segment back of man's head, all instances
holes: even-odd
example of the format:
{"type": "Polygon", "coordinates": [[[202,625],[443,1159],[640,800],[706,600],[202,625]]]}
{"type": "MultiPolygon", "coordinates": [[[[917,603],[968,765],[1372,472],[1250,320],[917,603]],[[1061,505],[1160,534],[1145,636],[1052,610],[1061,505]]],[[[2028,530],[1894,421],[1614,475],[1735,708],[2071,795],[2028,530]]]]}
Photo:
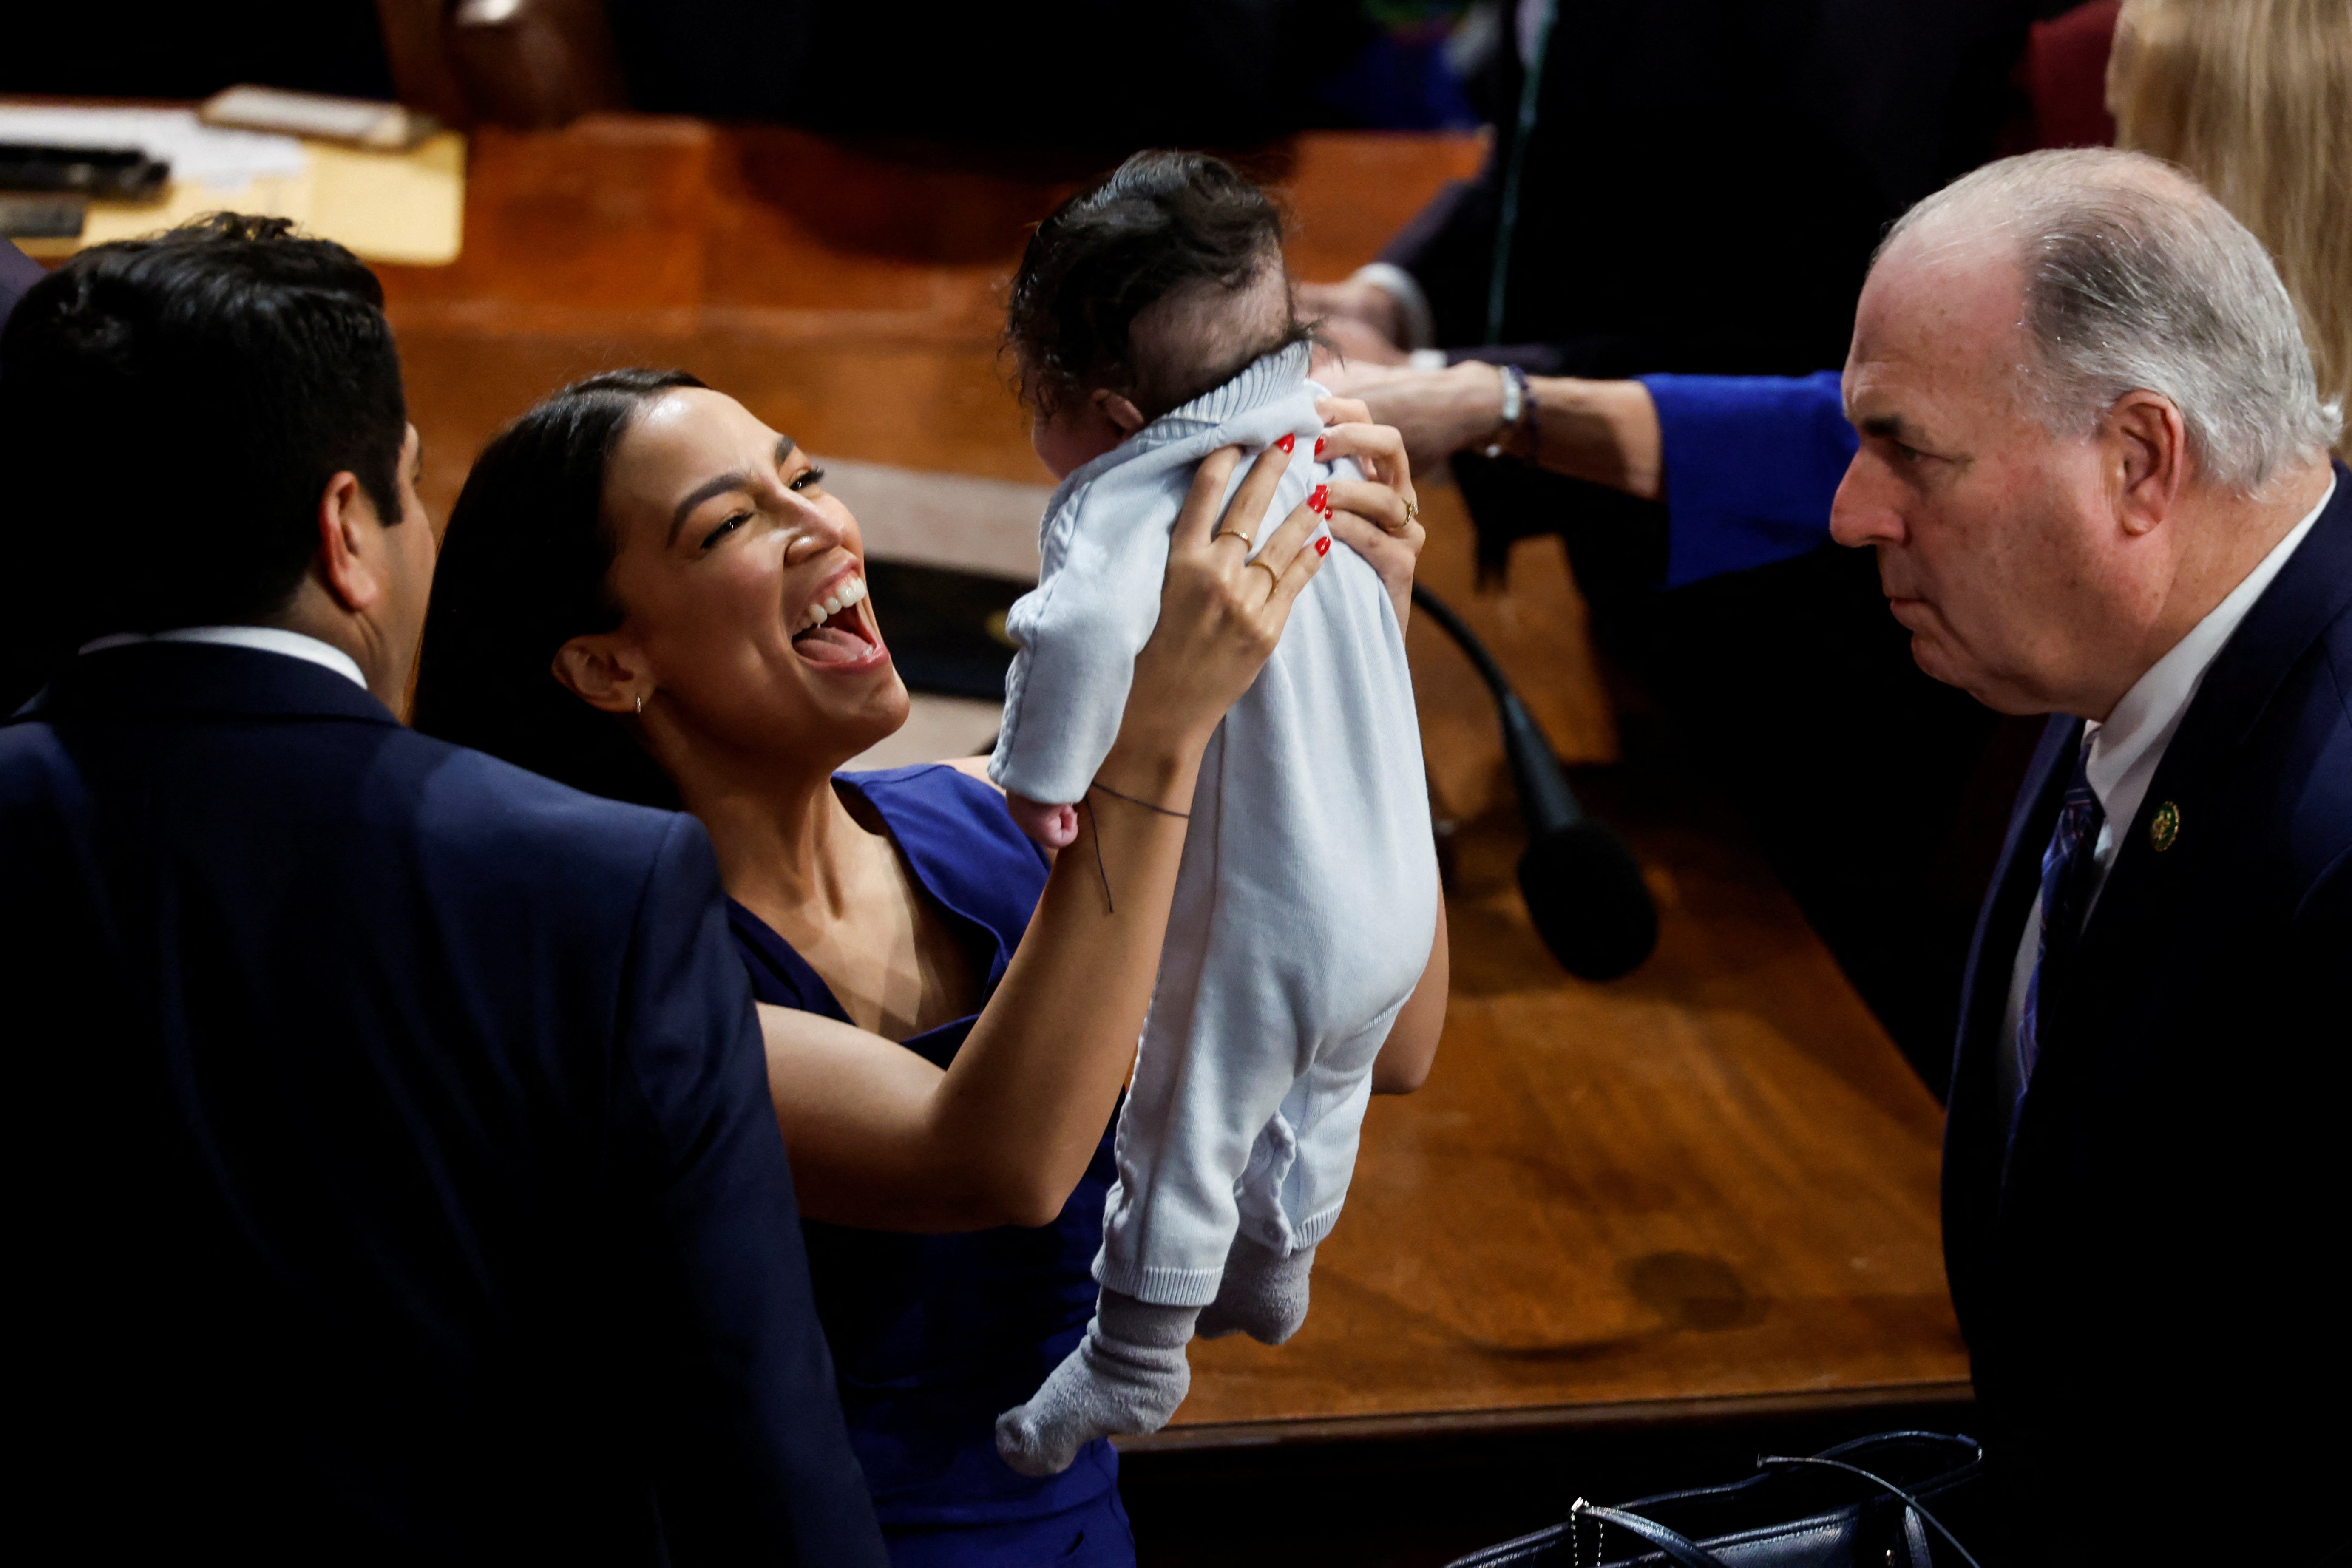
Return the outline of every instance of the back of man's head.
{"type": "Polygon", "coordinates": [[[2322,454],[2340,432],[2342,409],[2322,399],[2294,306],[2262,242],[2187,174],[2147,155],[2096,148],[2031,153],[1989,164],[1920,202],[1895,226],[1879,249],[2005,254],[2021,268],[2028,358],[2017,366],[2018,391],[2041,425],[2056,436],[2085,436],[2121,395],[2137,389],[2158,393],[2179,408],[2201,479],[2225,491],[2252,495],[2273,476],[2322,454]]]}
{"type": "Polygon", "coordinates": [[[0,332],[0,473],[8,476],[0,524],[7,565],[12,674],[37,673],[93,636],[268,620],[288,604],[318,549],[320,497],[336,472],[352,472],[385,524],[402,519],[396,469],[407,424],[399,365],[376,279],[342,246],[294,235],[285,220],[218,214],[154,237],[87,249],[28,291],[0,332]]]}

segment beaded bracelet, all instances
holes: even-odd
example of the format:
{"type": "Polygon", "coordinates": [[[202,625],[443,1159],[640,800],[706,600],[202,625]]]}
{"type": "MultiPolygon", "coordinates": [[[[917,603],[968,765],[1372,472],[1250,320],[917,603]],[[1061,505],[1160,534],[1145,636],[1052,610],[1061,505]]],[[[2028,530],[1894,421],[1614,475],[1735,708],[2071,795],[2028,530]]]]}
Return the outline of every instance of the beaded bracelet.
{"type": "Polygon", "coordinates": [[[1189,820],[1189,813],[1176,810],[1126,794],[1103,784],[1098,779],[1092,782],[1089,788],[1137,805],[1160,815],[1181,820],[1189,820]]]}

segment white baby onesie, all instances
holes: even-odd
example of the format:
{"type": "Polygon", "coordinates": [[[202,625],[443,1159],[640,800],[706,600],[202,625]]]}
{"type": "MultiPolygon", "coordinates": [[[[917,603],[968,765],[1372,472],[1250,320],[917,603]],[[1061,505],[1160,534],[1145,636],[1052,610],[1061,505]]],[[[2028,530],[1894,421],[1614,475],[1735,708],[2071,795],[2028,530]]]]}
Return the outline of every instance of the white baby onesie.
{"type": "MultiPolygon", "coordinates": [[[[1386,588],[1365,560],[1339,547],[1297,601],[1275,655],[1211,740],[1201,770],[1154,995],[1116,1142],[1117,1170],[1095,1275],[1105,1289],[1168,1307],[1211,1303],[1237,1232],[1284,1257],[1312,1247],[1336,1222],[1350,1179],[1373,1059],[1431,953],[1438,886],[1416,718],[1402,638],[1386,588]]],[[[1007,616],[1016,653],[991,776],[1008,790],[1047,803],[1081,801],[1117,733],[1137,657],[1156,622],[1171,528],[1201,459],[1228,444],[1255,452],[1288,433],[1300,443],[1258,532],[1267,534],[1331,472],[1309,455],[1322,426],[1303,344],[1269,355],[1071,475],[1055,492],[1044,521],[1042,581],[1007,616]]]]}

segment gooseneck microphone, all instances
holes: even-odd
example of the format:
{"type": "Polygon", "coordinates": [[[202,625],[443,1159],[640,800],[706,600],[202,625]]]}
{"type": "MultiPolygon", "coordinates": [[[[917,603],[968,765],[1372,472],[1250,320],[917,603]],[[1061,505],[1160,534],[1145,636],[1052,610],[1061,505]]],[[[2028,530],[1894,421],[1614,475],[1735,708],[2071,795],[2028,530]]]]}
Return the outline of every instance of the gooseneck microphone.
{"type": "Polygon", "coordinates": [[[1582,979],[1600,981],[1621,977],[1648,959],[1657,941],[1655,908],[1630,849],[1613,829],[1586,815],[1569,787],[1549,742],[1485,646],[1454,611],[1427,588],[1415,584],[1412,603],[1439,625],[1472,660],[1496,700],[1508,764],[1515,782],[1528,843],[1517,867],[1517,881],[1532,923],[1543,942],[1565,969],[1582,979]]]}

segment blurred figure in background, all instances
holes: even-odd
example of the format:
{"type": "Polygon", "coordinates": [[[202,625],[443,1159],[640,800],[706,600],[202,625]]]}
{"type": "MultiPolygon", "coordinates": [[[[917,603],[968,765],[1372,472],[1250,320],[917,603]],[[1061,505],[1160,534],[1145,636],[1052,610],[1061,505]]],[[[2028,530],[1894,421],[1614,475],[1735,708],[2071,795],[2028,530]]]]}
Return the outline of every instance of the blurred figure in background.
{"type": "MultiPolygon", "coordinates": [[[[1781,767],[1741,770],[1742,797],[1809,916],[1931,1086],[1942,1090],[1968,919],[1989,867],[1986,828],[2023,760],[2021,745],[1981,750],[1990,721],[1952,696],[1890,670],[1874,586],[1855,578],[1825,598],[1827,582],[1856,567],[1825,553],[1830,500],[1855,447],[1833,371],[1800,378],[1644,374],[1636,380],[1529,376],[1520,420],[1505,422],[1503,375],[1481,363],[1438,371],[1349,370],[1342,383],[1402,433],[1420,465],[1454,454],[1467,491],[1498,466],[1465,455],[1498,442],[1517,462],[1632,498],[1605,519],[1615,542],[1596,542],[1603,514],[1524,492],[1496,538],[1559,523],[1585,571],[1643,552],[1664,595],[1631,595],[1652,635],[1619,637],[1616,650],[1698,730],[1729,738],[1741,763],[1769,756],[1781,767]],[[1874,859],[1868,847],[1888,835],[1940,844],[1930,878],[1874,859]],[[1733,637],[1751,638],[1757,658],[1726,666],[1719,650],[1733,637]],[[1729,631],[1707,624],[1717,613],[1738,618],[1729,631]],[[1853,798],[1854,779],[1877,781],[1853,798]]],[[[2352,339],[2352,21],[2337,0],[2127,0],[2106,82],[2124,145],[2176,160],[2203,179],[2270,248],[2302,313],[2325,392],[2345,396],[2352,339]]],[[[2036,31],[2042,58],[2072,59],[2115,7],[2093,4],[2036,31]]],[[[2080,110],[2035,105],[2035,124],[2080,128],[2080,110]]]]}
{"type": "MultiPolygon", "coordinates": [[[[1833,0],[1513,0],[1506,45],[1477,89],[1497,132],[1484,172],[1442,195],[1353,283],[1302,299],[1352,362],[1346,386],[1368,386],[1381,372],[1355,368],[1425,344],[1513,368],[1537,384],[1661,371],[1800,374],[1842,358],[1854,300],[1877,237],[1907,205],[1993,154],[2021,100],[2011,83],[2038,0],[1964,0],[1932,7],[1833,0]]],[[[1940,1088],[1950,1038],[1953,985],[1993,829],[1953,835],[1995,721],[1916,671],[1885,616],[1866,563],[1842,552],[1800,552],[1763,574],[1684,584],[1661,508],[1528,459],[1537,399],[1522,392],[1518,421],[1502,420],[1503,375],[1485,363],[1381,388],[1383,416],[1403,429],[1423,465],[1447,455],[1478,528],[1481,569],[1497,574],[1515,539],[1545,531],[1563,536],[1601,651],[1664,710],[1628,710],[1630,746],[1685,745],[1697,767],[1727,782],[1780,878],[1923,1078],[1940,1088]],[[1893,865],[1875,847],[1927,835],[1928,868],[1893,865]],[[1476,401],[1475,416],[1450,415],[1447,400],[1476,401]]],[[[1547,447],[1568,425],[1542,408],[1547,447]]]]}
{"type": "MultiPolygon", "coordinates": [[[[2108,102],[2118,127],[2117,144],[2164,158],[2188,169],[2266,245],[2296,301],[2323,394],[2352,408],[2352,10],[2340,0],[2125,0],[2110,60],[2108,102]]],[[[2337,455],[2352,456],[2339,438],[2337,455]]]]}
{"type": "Polygon", "coordinates": [[[1505,37],[1470,87],[1496,135],[1482,174],[1444,190],[1352,283],[1307,290],[1302,304],[1325,317],[1351,359],[1395,361],[1413,348],[1463,350],[1549,374],[1609,375],[1663,369],[1764,373],[1809,371],[1842,354],[1854,299],[1878,235],[1912,203],[1993,154],[2019,101],[2009,78],[2045,0],[1968,0],[1939,7],[1892,7],[1859,0],[1510,0],[1505,37]]]}

